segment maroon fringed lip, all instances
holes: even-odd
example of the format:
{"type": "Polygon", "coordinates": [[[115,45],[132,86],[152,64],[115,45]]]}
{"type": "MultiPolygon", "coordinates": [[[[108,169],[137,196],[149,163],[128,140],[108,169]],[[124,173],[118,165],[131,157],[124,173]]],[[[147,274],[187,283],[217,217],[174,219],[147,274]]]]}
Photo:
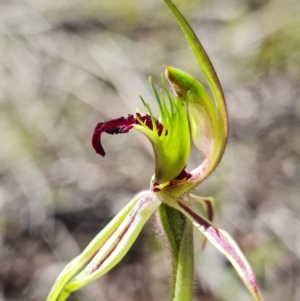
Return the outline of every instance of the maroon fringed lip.
{"type": "MultiPolygon", "coordinates": [[[[128,133],[132,129],[134,124],[139,124],[137,117],[150,129],[153,130],[151,115],[142,115],[138,112],[135,116],[130,114],[126,117],[122,117],[108,121],[98,123],[95,128],[92,139],[92,144],[96,152],[97,153],[102,156],[105,156],[105,152],[102,146],[101,141],[101,134],[104,132],[112,135],[115,134],[119,134],[128,133]]],[[[155,118],[156,125],[158,132],[159,137],[162,134],[164,126],[155,118]]]]}

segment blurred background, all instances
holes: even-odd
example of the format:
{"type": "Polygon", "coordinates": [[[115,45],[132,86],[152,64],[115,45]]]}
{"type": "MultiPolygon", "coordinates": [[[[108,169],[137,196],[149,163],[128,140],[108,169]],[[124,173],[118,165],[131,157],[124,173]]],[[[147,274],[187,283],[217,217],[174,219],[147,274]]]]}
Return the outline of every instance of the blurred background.
{"type": "MultiPolygon", "coordinates": [[[[148,187],[154,169],[152,149],[146,138],[135,132],[117,136],[103,135],[103,144],[107,154],[104,159],[95,153],[90,142],[96,122],[134,113],[136,108],[143,110],[139,95],[155,106],[148,84],[149,75],[158,86],[164,63],[179,68],[199,79],[203,79],[195,60],[180,30],[163,1],[155,0],[100,1],[92,0],[0,0],[0,7],[0,205],[0,300],[20,301],[29,300],[33,301],[44,300],[59,272],[137,192],[148,187]]],[[[187,18],[205,47],[216,69],[226,94],[230,127],[230,135],[226,152],[221,163],[212,176],[196,189],[195,193],[216,198],[217,204],[216,224],[234,237],[253,266],[266,300],[300,300],[300,25],[300,2],[296,0],[228,0],[224,1],[176,0],[175,2],[187,18]]],[[[153,224],[149,222],[130,251],[116,268],[102,278],[73,295],[69,300],[138,301],[168,300],[169,261],[155,236],[153,224]]],[[[196,233],[196,263],[195,300],[204,301],[250,300],[248,293],[228,262],[209,245],[201,252],[201,236],[196,233]]],[[[187,169],[197,166],[203,158],[194,149],[187,169]]]]}

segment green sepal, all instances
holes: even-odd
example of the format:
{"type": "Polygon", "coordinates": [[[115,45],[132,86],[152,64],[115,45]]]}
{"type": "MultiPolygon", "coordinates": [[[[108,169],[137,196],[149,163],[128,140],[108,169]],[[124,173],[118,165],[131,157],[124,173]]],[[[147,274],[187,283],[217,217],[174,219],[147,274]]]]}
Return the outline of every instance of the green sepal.
{"type": "Polygon", "coordinates": [[[170,83],[175,93],[184,101],[185,101],[188,109],[188,115],[191,133],[193,141],[199,150],[201,150],[210,161],[212,158],[216,149],[216,142],[219,138],[219,124],[215,106],[213,101],[210,97],[201,83],[196,80],[190,75],[183,71],[172,67],[166,66],[166,76],[170,83]]]}
{"type": "MultiPolygon", "coordinates": [[[[220,82],[213,66],[207,54],[199,40],[190,26],[178,9],[172,2],[171,0],[164,0],[164,1],[172,12],[185,35],[185,37],[191,48],[194,54],[200,68],[203,72],[212,93],[218,119],[218,129],[214,135],[220,137],[214,141],[214,147],[211,158],[207,160],[204,173],[198,173],[197,179],[192,180],[196,186],[213,171],[221,159],[224,152],[227,140],[228,129],[226,105],[223,91],[220,82]]],[[[185,83],[181,80],[182,90],[183,92],[186,88],[185,83]]],[[[196,111],[200,109],[199,102],[196,106],[196,111]]]]}

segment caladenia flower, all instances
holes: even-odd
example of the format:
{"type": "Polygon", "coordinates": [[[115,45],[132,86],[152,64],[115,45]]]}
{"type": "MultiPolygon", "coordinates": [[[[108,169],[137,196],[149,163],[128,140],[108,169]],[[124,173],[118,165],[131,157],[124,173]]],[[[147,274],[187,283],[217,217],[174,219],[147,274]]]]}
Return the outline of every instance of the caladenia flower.
{"type": "Polygon", "coordinates": [[[166,75],[175,95],[171,95],[163,80],[161,92],[157,91],[150,81],[159,109],[159,119],[155,118],[148,104],[142,99],[147,114],[138,113],[106,122],[101,122],[96,126],[91,143],[98,154],[105,155],[101,142],[101,133],[121,134],[136,130],[144,134],[152,144],[155,156],[155,172],[150,182],[150,189],[138,193],[102,231],[93,239],[83,252],[66,266],[57,279],[48,297],[48,301],[66,300],[70,294],[103,275],[115,266],[127,252],[148,219],[155,213],[157,223],[165,237],[171,255],[172,267],[170,285],[170,300],[179,301],[192,301],[194,265],[193,228],[197,229],[230,261],[255,301],[263,300],[252,270],[238,246],[226,232],[213,225],[213,198],[196,196],[190,192],[198,185],[216,168],[223,155],[227,138],[227,114],[222,89],[212,64],[199,41],[189,25],[175,6],[170,0],[164,0],[176,18],[187,39],[211,89],[213,100],[202,85],[187,73],[171,67],[166,66],[166,75]],[[190,152],[190,139],[205,156],[204,161],[192,171],[185,171],[190,152]],[[204,206],[205,217],[193,210],[193,202],[199,202],[204,206]]]}
{"type": "Polygon", "coordinates": [[[152,185],[156,185],[160,184],[165,185],[170,181],[177,178],[181,178],[187,174],[182,175],[190,153],[190,143],[189,124],[184,103],[179,99],[175,99],[170,95],[163,82],[163,89],[160,94],[157,92],[150,79],[150,83],[158,104],[160,114],[159,121],[154,117],[149,105],[141,98],[141,99],[148,114],[144,115],[138,112],[134,115],[130,115],[106,122],[101,122],[96,126],[93,137],[92,142],[94,148],[97,153],[103,156],[106,155],[100,141],[101,134],[104,132],[110,134],[117,134],[126,133],[132,129],[138,130],[146,136],[152,144],[155,155],[155,173],[152,180],[152,185]]]}

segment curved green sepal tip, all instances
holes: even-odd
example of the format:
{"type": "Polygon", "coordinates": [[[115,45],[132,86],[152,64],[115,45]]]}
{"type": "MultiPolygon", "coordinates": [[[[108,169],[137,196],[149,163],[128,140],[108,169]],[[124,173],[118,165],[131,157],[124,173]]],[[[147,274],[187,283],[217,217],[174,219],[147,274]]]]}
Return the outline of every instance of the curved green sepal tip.
{"type": "MultiPolygon", "coordinates": [[[[222,87],[219,80],[214,68],[206,52],[199,40],[190,26],[178,9],[171,0],[163,0],[167,5],[176,19],[182,30],[185,35],[185,37],[190,46],[201,69],[208,83],[213,96],[217,114],[219,127],[216,133],[220,138],[214,141],[215,145],[212,152],[209,148],[207,152],[211,152],[212,156],[209,161],[209,165],[204,176],[203,174],[197,182],[199,183],[212,172],[217,165],[221,159],[225,149],[227,139],[228,129],[227,118],[227,114],[225,100],[223,92],[222,87]]],[[[186,84],[182,86],[186,89],[186,84]]],[[[181,92],[185,90],[181,88],[181,92]]],[[[199,110],[199,103],[198,108],[199,110]]]]}

